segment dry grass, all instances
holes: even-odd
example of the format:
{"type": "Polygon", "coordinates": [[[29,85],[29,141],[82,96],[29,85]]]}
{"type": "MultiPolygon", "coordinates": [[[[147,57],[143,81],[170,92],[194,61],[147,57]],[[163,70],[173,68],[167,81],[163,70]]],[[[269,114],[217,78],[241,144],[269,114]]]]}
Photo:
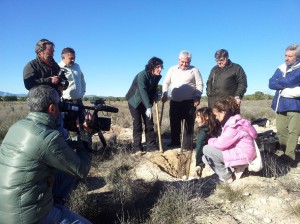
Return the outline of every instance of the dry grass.
{"type": "MultiPolygon", "coordinates": [[[[200,182],[196,183],[192,182],[168,183],[157,181],[150,183],[137,179],[132,171],[138,162],[137,158],[133,157],[130,152],[131,145],[125,142],[119,141],[116,136],[113,136],[107,140],[108,146],[104,151],[99,144],[95,143],[93,147],[97,151],[94,155],[92,165],[95,173],[100,173],[109,189],[107,192],[89,194],[89,190],[85,183],[80,183],[71,195],[70,200],[67,205],[71,209],[81,214],[89,219],[94,223],[125,223],[129,224],[144,223],[148,224],[159,223],[195,223],[196,214],[201,214],[201,223],[206,223],[205,218],[212,214],[219,214],[221,210],[218,204],[213,205],[207,202],[203,194],[204,189],[200,182]]],[[[268,153],[262,153],[262,157],[264,162],[264,169],[258,173],[252,174],[268,178],[274,178],[280,181],[281,184],[277,187],[272,187],[273,192],[279,191],[279,189],[285,189],[290,195],[299,197],[299,185],[297,181],[286,178],[285,176],[290,169],[287,165],[279,163],[275,157],[268,153]]],[[[6,102],[0,102],[0,141],[1,143],[9,127],[19,119],[25,117],[28,111],[25,102],[18,102],[14,103],[6,102]]],[[[259,118],[265,118],[274,119],[274,113],[270,108],[270,101],[243,101],[241,111],[243,116],[252,120],[259,118]]],[[[111,114],[113,124],[117,124],[126,128],[132,128],[132,122],[127,102],[105,102],[109,105],[119,108],[119,113],[115,114],[111,114]]],[[[226,185],[222,186],[217,186],[220,198],[232,202],[239,202],[244,200],[243,189],[238,189],[226,185]]],[[[162,133],[166,135],[170,134],[169,123],[169,101],[164,106],[162,125],[162,133]]],[[[289,203],[289,212],[300,217],[300,205],[289,203]]],[[[162,104],[158,103],[159,110],[158,114],[161,115],[162,104]]],[[[203,101],[200,106],[206,106],[207,102],[203,101]]],[[[155,107],[154,109],[154,118],[156,122],[155,107]]]]}
{"type": "Polygon", "coordinates": [[[218,186],[217,184],[218,195],[221,199],[226,200],[230,202],[238,202],[243,200],[244,198],[244,194],[243,196],[244,190],[245,189],[238,188],[234,188],[227,184],[219,184],[218,186]]]}

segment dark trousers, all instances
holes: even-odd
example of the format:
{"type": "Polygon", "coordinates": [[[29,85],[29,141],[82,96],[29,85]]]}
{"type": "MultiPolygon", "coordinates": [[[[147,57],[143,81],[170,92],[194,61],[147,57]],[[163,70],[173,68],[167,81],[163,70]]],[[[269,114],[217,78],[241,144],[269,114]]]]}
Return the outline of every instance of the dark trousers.
{"type": "Polygon", "coordinates": [[[194,100],[187,100],[179,102],[170,100],[170,109],[169,114],[170,118],[171,138],[171,142],[176,144],[181,142],[180,141],[181,129],[181,124],[184,119],[184,130],[183,137],[182,148],[187,149],[193,149],[193,144],[194,122],[194,115],[195,113],[194,100]]]}
{"type": "Polygon", "coordinates": [[[153,116],[150,120],[145,114],[146,110],[145,106],[141,103],[136,109],[129,104],[129,108],[131,115],[133,119],[133,148],[143,150],[142,143],[142,135],[143,131],[142,122],[143,122],[145,127],[145,131],[146,141],[148,149],[149,149],[157,148],[156,141],[156,135],[154,131],[154,129],[153,116]]]}

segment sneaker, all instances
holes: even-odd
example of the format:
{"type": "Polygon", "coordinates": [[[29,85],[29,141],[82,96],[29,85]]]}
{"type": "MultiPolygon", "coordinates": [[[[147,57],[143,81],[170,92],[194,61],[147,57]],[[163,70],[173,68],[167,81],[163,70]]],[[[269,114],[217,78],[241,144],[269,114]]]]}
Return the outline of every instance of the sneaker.
{"type": "Polygon", "coordinates": [[[140,151],[143,152],[144,151],[143,147],[133,147],[132,152],[135,153],[140,151]]]}
{"type": "Polygon", "coordinates": [[[225,184],[229,184],[233,182],[234,180],[234,176],[232,175],[227,179],[225,180],[221,178],[219,178],[220,182],[220,183],[225,184]]]}
{"type": "Polygon", "coordinates": [[[200,177],[202,176],[202,173],[205,166],[205,164],[198,164],[200,165],[196,166],[195,171],[197,176],[200,177]]]}
{"type": "Polygon", "coordinates": [[[245,170],[248,166],[249,165],[242,165],[234,167],[234,172],[235,178],[236,180],[240,179],[243,174],[245,170]]]}

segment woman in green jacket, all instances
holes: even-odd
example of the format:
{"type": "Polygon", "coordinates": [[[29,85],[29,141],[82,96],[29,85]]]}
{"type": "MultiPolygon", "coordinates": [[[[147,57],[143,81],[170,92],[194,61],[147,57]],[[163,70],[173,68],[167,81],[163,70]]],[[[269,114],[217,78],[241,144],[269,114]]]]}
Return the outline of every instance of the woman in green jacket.
{"type": "Polygon", "coordinates": [[[126,98],[128,102],[130,112],[133,119],[133,151],[144,151],[142,144],[142,134],[143,130],[142,123],[143,122],[145,126],[145,131],[147,146],[147,150],[157,150],[156,137],[154,130],[154,126],[152,110],[153,103],[157,94],[157,87],[159,82],[161,78],[161,72],[163,68],[163,61],[156,57],[152,57],[148,62],[144,70],[136,75],[128,92],[126,95],[126,98]]]}

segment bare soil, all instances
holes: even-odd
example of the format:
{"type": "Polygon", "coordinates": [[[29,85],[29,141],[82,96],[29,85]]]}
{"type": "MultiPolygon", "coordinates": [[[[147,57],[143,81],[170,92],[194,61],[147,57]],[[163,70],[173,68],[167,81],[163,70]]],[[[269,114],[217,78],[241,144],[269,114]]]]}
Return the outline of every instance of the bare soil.
{"type": "MultiPolygon", "coordinates": [[[[293,223],[300,223],[300,186],[299,182],[300,174],[300,168],[291,168],[279,175],[271,175],[265,172],[253,173],[246,171],[244,177],[228,185],[234,191],[242,191],[242,200],[232,201],[221,197],[225,190],[219,184],[215,184],[216,176],[212,170],[206,166],[200,179],[195,173],[195,151],[191,152],[184,152],[184,157],[179,148],[173,149],[168,149],[166,145],[169,141],[168,139],[163,139],[163,144],[164,152],[155,151],[144,153],[134,153],[131,155],[139,161],[137,166],[133,170],[135,179],[141,179],[147,182],[160,181],[173,183],[187,181],[200,184],[206,188],[208,194],[203,198],[197,198],[193,200],[205,200],[220,212],[213,212],[204,214],[200,212],[192,223],[261,223],[288,224],[293,223]],[[190,162],[189,169],[185,166],[187,175],[183,175],[181,166],[182,161],[190,162]]],[[[111,131],[105,134],[105,138],[109,138],[114,134],[118,140],[131,141],[132,137],[132,130],[119,127],[113,126],[111,131]]],[[[95,189],[90,193],[109,192],[109,187],[102,183],[99,188],[95,189]]],[[[269,130],[277,131],[273,125],[265,127],[254,126],[259,133],[269,130]]],[[[100,174],[91,169],[90,177],[99,177],[105,175],[106,171],[104,169],[100,174]]],[[[265,158],[270,155],[266,153],[265,158]]]]}

